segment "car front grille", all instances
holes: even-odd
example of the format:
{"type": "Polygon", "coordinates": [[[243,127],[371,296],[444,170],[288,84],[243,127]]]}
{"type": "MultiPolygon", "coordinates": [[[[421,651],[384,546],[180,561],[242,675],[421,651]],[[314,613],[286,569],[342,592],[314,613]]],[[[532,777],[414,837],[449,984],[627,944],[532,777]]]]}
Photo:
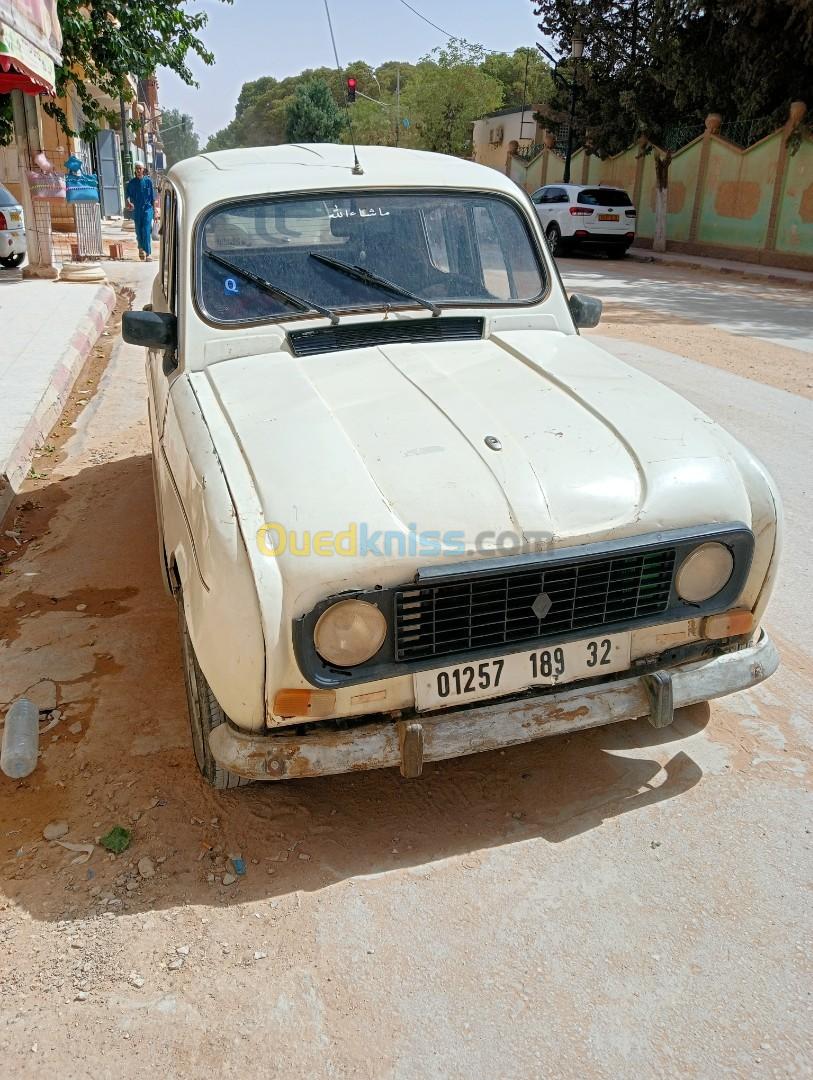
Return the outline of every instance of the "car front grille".
{"type": "Polygon", "coordinates": [[[663,613],[669,607],[676,554],[675,548],[663,547],[654,550],[527,567],[495,574],[479,573],[462,580],[440,581],[403,588],[395,593],[395,658],[397,662],[415,661],[486,648],[493,652],[505,646],[542,641],[582,631],[586,634],[615,624],[649,620],[663,613]]]}

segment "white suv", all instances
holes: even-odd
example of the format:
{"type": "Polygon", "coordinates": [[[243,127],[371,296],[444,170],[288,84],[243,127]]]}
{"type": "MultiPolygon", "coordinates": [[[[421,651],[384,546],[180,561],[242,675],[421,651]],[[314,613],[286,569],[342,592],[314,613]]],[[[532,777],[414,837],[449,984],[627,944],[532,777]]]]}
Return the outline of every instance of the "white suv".
{"type": "Polygon", "coordinates": [[[531,197],[545,232],[551,254],[558,256],[570,249],[581,246],[604,250],[610,258],[622,258],[634,240],[636,211],[630,196],[620,188],[598,185],[557,184],[545,186],[534,192],[531,197]]]}

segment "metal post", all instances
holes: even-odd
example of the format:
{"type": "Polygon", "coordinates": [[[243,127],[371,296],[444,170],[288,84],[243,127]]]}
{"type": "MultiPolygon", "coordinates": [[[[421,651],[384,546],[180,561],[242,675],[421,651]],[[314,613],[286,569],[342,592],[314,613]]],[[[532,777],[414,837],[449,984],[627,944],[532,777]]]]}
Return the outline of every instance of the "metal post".
{"type": "Polygon", "coordinates": [[[124,97],[120,96],[121,147],[122,163],[122,172],[124,187],[131,178],[131,168],[129,144],[127,125],[126,106],[124,97]]]}
{"type": "Polygon", "coordinates": [[[576,90],[575,67],[574,72],[571,78],[571,90],[567,142],[563,181],[565,184],[570,183],[571,160],[573,149],[573,135],[575,119],[576,99],[576,90]]]}

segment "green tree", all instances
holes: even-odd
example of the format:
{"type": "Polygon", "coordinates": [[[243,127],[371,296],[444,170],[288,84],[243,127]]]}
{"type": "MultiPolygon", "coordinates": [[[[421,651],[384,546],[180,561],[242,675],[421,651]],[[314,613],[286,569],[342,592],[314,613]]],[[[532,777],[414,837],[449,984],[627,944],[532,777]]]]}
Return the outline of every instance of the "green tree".
{"type": "Polygon", "coordinates": [[[299,86],[287,111],[286,124],[286,133],[287,141],[293,143],[309,142],[324,143],[337,142],[344,126],[345,119],[338,107],[327,82],[321,78],[314,78],[299,86]]]}
{"type": "MultiPolygon", "coordinates": [[[[590,130],[593,143],[601,153],[614,153],[626,147],[643,131],[656,141],[675,122],[701,121],[711,109],[731,120],[770,117],[781,123],[786,117],[788,103],[795,98],[808,99],[813,79],[813,4],[808,0],[717,0],[713,5],[696,0],[603,0],[593,3],[564,0],[530,0],[542,31],[566,56],[574,26],[579,25],[584,37],[584,60],[577,65],[577,124],[590,130]]],[[[553,106],[566,109],[567,90],[557,90],[553,106]]]]}
{"type": "Polygon", "coordinates": [[[170,68],[188,85],[197,85],[187,62],[188,54],[194,54],[207,65],[214,64],[214,56],[198,35],[207,22],[207,15],[174,0],[100,0],[59,0],[58,10],[63,34],[62,65],[56,71],[56,92],[61,98],[73,90],[80,102],[84,120],[79,132],[72,132],[66,114],[55,102],[45,102],[44,109],[59,121],[64,130],[89,139],[95,135],[102,117],[110,115],[92,91],[92,87],[111,98],[133,98],[127,75],[144,78],[152,75],[159,66],[170,68]]]}
{"type": "Polygon", "coordinates": [[[402,99],[405,115],[411,119],[409,138],[411,143],[433,151],[466,157],[470,155],[472,144],[472,121],[501,107],[504,93],[502,83],[482,70],[483,51],[452,40],[446,47],[433,50],[433,54],[422,59],[410,79],[402,99]]]}
{"type": "Polygon", "coordinates": [[[160,119],[160,135],[164,148],[168,167],[184,159],[198,154],[200,148],[199,137],[194,130],[194,124],[191,116],[182,113],[176,109],[165,109],[160,119]]]}
{"type": "Polygon", "coordinates": [[[549,65],[542,57],[538,50],[527,47],[515,50],[513,54],[501,53],[492,53],[486,56],[481,65],[481,70],[495,79],[503,85],[503,107],[514,107],[521,108],[523,104],[541,104],[549,102],[556,93],[549,65]]]}

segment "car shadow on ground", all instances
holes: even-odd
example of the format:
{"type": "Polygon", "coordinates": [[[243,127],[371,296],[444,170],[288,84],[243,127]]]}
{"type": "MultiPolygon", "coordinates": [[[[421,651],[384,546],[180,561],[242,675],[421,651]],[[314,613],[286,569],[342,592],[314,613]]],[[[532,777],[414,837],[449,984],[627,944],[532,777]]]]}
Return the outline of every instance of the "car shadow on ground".
{"type": "Polygon", "coordinates": [[[700,782],[703,772],[682,743],[709,723],[708,706],[683,710],[671,729],[656,732],[644,719],[555,737],[529,745],[428,765],[419,780],[404,780],[394,769],[264,785],[218,794],[197,773],[190,744],[174,607],[161,584],[149,457],[143,456],[93,466],[22,497],[28,509],[15,515],[23,547],[5,564],[0,586],[0,704],[4,705],[43,681],[52,683],[61,718],[41,739],[42,757],[33,775],[18,783],[0,776],[0,872],[8,898],[38,919],[81,918],[102,910],[126,913],[188,904],[220,905],[325,888],[343,879],[419,867],[461,855],[466,866],[477,865],[489,849],[537,838],[556,845],[620,816],[684,794],[700,782]],[[67,843],[94,842],[116,824],[132,831],[130,848],[116,856],[96,846],[90,859],[42,838],[44,826],[56,820],[68,823],[67,843]],[[245,875],[235,874],[233,856],[245,862],[245,875]]]}

